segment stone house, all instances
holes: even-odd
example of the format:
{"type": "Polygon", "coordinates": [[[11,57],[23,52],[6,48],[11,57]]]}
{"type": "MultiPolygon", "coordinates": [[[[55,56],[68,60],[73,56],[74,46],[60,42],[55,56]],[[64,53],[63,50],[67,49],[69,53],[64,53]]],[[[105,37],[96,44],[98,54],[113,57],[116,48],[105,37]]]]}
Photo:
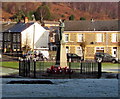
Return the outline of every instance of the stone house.
{"type": "Polygon", "coordinates": [[[97,52],[101,52],[108,53],[115,57],[118,57],[118,35],[120,32],[118,30],[118,20],[104,21],[97,21],[91,20],[93,21],[66,21],[65,24],[65,29],[64,34],[66,46],[66,52],[71,53],[75,53],[79,55],[79,56],[83,56],[83,47],[82,49],[81,45],[85,45],[83,46],[85,50],[84,51],[84,58],[87,59],[94,59],[94,54],[97,52]]]}
{"type": "Polygon", "coordinates": [[[3,23],[0,23],[1,27],[0,32],[0,49],[2,52],[3,48],[3,35],[4,31],[8,30],[10,28],[16,24],[17,23],[10,23],[10,24],[7,22],[3,23]]]}
{"type": "Polygon", "coordinates": [[[26,46],[30,46],[29,47],[32,51],[33,49],[36,50],[48,50],[48,46],[49,40],[48,41],[49,35],[49,29],[46,27],[42,27],[39,23],[35,22],[31,22],[23,23],[25,22],[21,22],[16,24],[15,25],[8,29],[3,32],[3,52],[6,53],[11,52],[9,53],[14,53],[18,52],[23,51],[22,48],[26,46]]]}
{"type": "MultiPolygon", "coordinates": [[[[101,52],[108,53],[115,57],[117,57],[119,56],[118,49],[119,48],[118,43],[119,42],[118,39],[119,30],[118,29],[118,20],[101,21],[93,20],[89,21],[85,20],[83,21],[65,21],[65,27],[63,35],[66,48],[66,52],[69,53],[75,53],[79,55],[80,56],[84,57],[84,59],[94,59],[94,56],[96,52],[101,52]]],[[[56,35],[54,31],[50,38],[54,39],[51,43],[55,46],[55,36],[56,36],[58,32],[57,30],[56,35]]]]}

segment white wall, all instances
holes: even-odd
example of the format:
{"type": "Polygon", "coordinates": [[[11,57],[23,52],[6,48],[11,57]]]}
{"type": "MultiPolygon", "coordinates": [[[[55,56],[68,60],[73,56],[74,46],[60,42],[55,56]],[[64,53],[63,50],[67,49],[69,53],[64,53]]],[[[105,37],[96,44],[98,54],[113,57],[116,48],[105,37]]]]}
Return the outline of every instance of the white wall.
{"type": "Polygon", "coordinates": [[[36,22],[37,23],[35,23],[28,28],[26,30],[22,31],[21,36],[22,34],[22,47],[27,44],[32,48],[33,48],[33,32],[34,34],[34,49],[43,47],[44,46],[48,48],[48,42],[49,32],[42,27],[41,25],[36,22]]]}
{"type": "Polygon", "coordinates": [[[0,32],[0,41],[4,40],[3,39],[3,34],[4,33],[0,32]]]}

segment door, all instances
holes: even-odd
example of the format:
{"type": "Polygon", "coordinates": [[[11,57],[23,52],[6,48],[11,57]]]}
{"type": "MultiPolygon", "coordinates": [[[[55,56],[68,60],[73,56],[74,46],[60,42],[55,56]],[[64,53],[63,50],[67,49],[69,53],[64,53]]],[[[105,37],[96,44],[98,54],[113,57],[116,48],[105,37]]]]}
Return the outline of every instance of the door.
{"type": "Polygon", "coordinates": [[[112,55],[113,57],[117,57],[117,47],[113,47],[112,50],[112,55]]]}

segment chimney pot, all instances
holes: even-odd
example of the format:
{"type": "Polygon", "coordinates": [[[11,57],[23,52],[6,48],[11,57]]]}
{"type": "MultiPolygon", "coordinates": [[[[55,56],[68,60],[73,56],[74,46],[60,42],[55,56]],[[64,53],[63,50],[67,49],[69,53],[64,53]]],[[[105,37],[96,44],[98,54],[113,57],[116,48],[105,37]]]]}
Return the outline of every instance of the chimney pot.
{"type": "Polygon", "coordinates": [[[24,23],[28,23],[28,17],[25,17],[24,22],[24,23]]]}
{"type": "Polygon", "coordinates": [[[91,22],[94,22],[94,19],[92,17],[91,22]]]}

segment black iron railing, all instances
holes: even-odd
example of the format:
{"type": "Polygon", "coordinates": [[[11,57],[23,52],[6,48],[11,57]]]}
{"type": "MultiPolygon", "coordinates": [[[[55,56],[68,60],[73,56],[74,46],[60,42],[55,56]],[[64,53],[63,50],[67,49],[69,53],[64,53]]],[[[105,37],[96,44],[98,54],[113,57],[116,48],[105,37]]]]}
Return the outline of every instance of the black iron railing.
{"type": "Polygon", "coordinates": [[[55,61],[40,61],[30,60],[22,59],[20,60],[19,61],[19,75],[25,77],[40,78],[51,78],[49,79],[53,78],[55,79],[64,78],[62,79],[67,78],[100,78],[101,76],[101,63],[93,62],[68,62],[68,69],[62,68],[61,67],[61,71],[57,70],[52,72],[48,72],[46,71],[51,69],[51,66],[55,66],[55,61]]]}

